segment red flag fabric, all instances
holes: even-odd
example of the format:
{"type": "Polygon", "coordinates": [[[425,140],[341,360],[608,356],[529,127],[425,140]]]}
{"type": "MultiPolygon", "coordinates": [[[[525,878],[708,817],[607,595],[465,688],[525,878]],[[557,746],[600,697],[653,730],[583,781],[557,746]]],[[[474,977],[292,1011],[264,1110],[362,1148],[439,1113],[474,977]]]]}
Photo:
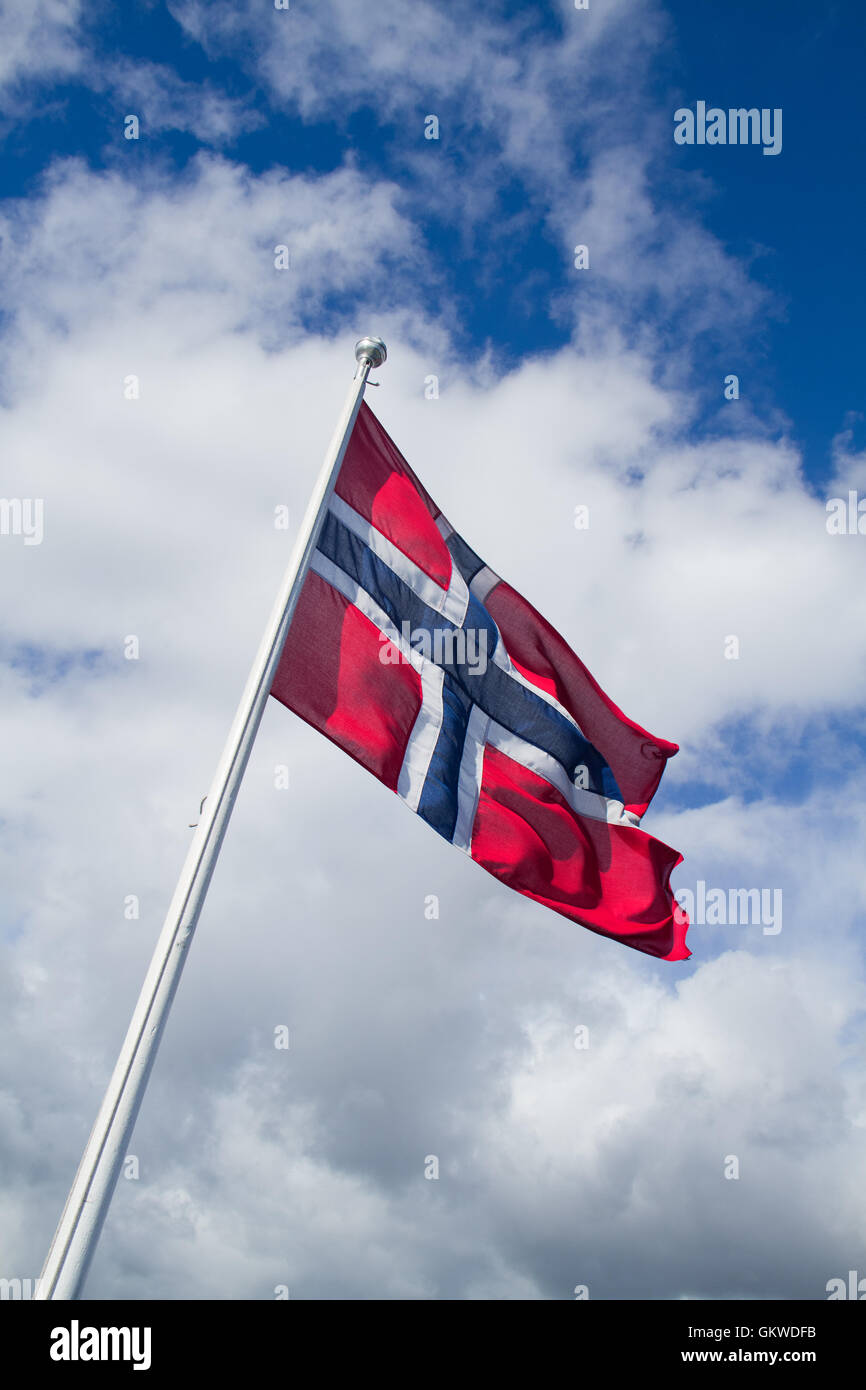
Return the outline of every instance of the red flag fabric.
{"type": "Polygon", "coordinates": [[[675,901],[668,880],[681,855],[644,831],[640,824],[676,745],[651,735],[616,707],[564,640],[521,595],[484,564],[446,520],[365,402],[360,409],[270,693],[361,763],[437,831],[507,886],[588,928],[655,957],[685,960],[687,919],[675,901]]]}

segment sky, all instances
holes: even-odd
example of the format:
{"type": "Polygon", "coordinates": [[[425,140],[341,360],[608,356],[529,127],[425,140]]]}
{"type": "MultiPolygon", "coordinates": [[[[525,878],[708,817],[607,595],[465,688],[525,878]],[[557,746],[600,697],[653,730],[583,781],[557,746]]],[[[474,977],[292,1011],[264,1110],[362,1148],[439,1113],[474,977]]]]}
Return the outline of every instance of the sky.
{"type": "Polygon", "coordinates": [[[353,0],[181,0],[123,5],[40,0],[0,6],[0,414],[1,716],[0,1279],[36,1278],[98,1108],[232,716],[352,372],[355,339],[374,332],[389,348],[366,399],[468,544],[554,623],[621,709],[679,749],[643,824],[684,855],[672,885],[698,905],[712,891],[761,890],[761,919],[728,922],[694,911],[688,962],[660,962],[596,936],[506,889],[440,839],[359,767],[275,701],[267,709],[85,1293],[92,1298],[527,1300],[592,1299],[826,1299],[828,1281],[866,1270],[862,844],[866,818],[866,626],[862,615],[866,498],[863,366],[862,8],[854,3],[685,4],[685,0],[357,5],[353,0]],[[677,143],[675,112],[700,104],[774,112],[782,146],[677,143]]]}

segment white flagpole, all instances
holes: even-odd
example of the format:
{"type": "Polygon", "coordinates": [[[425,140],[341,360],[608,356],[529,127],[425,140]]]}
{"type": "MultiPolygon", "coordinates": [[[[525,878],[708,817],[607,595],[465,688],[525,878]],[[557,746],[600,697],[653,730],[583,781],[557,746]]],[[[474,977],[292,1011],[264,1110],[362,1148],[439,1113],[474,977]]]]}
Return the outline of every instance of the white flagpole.
{"type": "Polygon", "coordinates": [[[378,338],[363,338],[355,347],[358,368],[312,495],[282,583],[211,786],[116,1065],[55,1234],[34,1297],[39,1300],[78,1298],[108,1209],[166,1021],[275,674],[298,599],[361,402],[369,372],[386,361],[386,345],[378,338]]]}

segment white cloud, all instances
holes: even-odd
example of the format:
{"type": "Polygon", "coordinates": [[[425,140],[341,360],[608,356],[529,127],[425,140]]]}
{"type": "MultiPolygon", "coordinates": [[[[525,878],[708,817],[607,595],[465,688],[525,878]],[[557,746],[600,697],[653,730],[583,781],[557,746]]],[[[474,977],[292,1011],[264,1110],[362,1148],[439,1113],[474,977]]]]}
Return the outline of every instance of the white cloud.
{"type": "Polygon", "coordinates": [[[105,70],[98,68],[90,80],[110,90],[115,103],[123,107],[124,114],[136,114],[141,122],[139,138],[147,138],[150,134],[165,130],[187,131],[203,143],[217,146],[234,141],[239,135],[261,127],[266,122],[263,113],[254,109],[249,103],[223,95],[213,84],[184,81],[167,65],[122,59],[105,70]]]}
{"type": "Polygon", "coordinates": [[[15,331],[5,344],[9,376],[5,390],[24,389],[28,364],[52,354],[73,322],[104,344],[110,334],[120,379],[156,353],[189,351],[230,330],[247,331],[271,347],[281,344],[302,325],[317,328],[366,303],[395,311],[417,283],[424,263],[409,222],[395,209],[396,188],[385,183],[371,185],[349,166],[323,176],[289,175],[276,170],[254,178],[244,166],[201,154],[182,181],[160,171],[127,177],[119,170],[94,174],[79,160],[60,161],[47,175],[44,205],[37,199],[14,203],[0,220],[6,271],[6,311],[15,314],[15,331]],[[275,269],[276,247],[288,246],[290,268],[275,269]]]}
{"type": "MultiPolygon", "coordinates": [[[[109,1071],[292,538],[273,528],[274,505],[288,503],[295,526],[352,372],[354,337],[381,331],[391,355],[368,399],[457,529],[556,624],[627,713],[684,747],[665,777],[671,796],[646,826],[687,853],[675,881],[784,887],[784,930],[694,927],[691,964],[673,969],[603,941],[507,891],[446,845],[332,746],[276,705],[267,712],[133,1143],[142,1177],[121,1184],[88,1287],[90,1296],[269,1297],[284,1282],[294,1297],[567,1298],[578,1281],[598,1296],[821,1297],[827,1279],[854,1266],[862,1241],[863,1090],[851,1060],[862,1025],[862,767],[854,735],[866,639],[857,618],[859,551],[826,531],[823,500],[810,493],[792,445],[750,427],[696,445],[690,429],[698,404],[654,332],[620,334],[617,293],[646,274],[629,257],[646,229],[673,226],[654,202],[641,160],[613,165],[599,153],[577,197],[617,267],[570,345],[506,373],[458,355],[445,290],[433,316],[422,217],[397,188],[349,165],[323,177],[252,173],[224,159],[200,157],[185,177],[57,164],[39,197],[4,210],[4,491],[45,498],[43,545],[0,537],[7,605],[2,656],[4,959],[0,996],[8,1026],[0,1067],[4,1277],[36,1275],[109,1071]],[[786,782],[789,750],[806,730],[820,754],[796,796],[786,782]],[[688,777],[719,789],[711,805],[675,810],[688,777]],[[292,271],[274,271],[275,243],[291,246],[292,271]],[[291,791],[274,790],[274,765],[290,764],[291,791]],[[142,659],[123,661],[122,640],[137,634],[142,659]],[[291,1050],[274,1050],[273,1027],[290,1026],[291,1050]],[[428,892],[441,896],[441,920],[424,920],[428,892]],[[424,400],[423,379],[440,375],[440,399],[424,400]],[[589,1051],[573,1048],[575,1025],[590,1027],[589,1051]],[[127,374],[140,377],[140,400],[123,399],[127,374]],[[422,1176],[428,1154],[440,1157],[438,1183],[422,1176]],[[726,635],[740,636],[739,660],[724,659],[726,635]],[[740,1179],[723,1178],[727,1154],[740,1157],[740,1179]],[[590,529],[573,527],[579,503],[590,505],[590,529]],[[139,897],[140,917],[123,916],[127,895],[139,897]]],[[[496,55],[487,20],[472,21],[488,47],[462,53],[453,19],[413,6],[407,62],[417,85],[435,35],[434,74],[482,90],[479,53],[496,55]]],[[[681,231],[689,290],[712,305],[719,251],[699,232],[681,231]]],[[[536,112],[503,128],[513,165],[529,168],[534,146],[520,135],[543,126],[546,96],[536,112]]],[[[402,39],[390,8],[377,21],[378,77],[393,73],[402,39]]],[[[524,67],[501,54],[495,82],[519,104],[521,73],[548,59],[528,48],[524,67]]],[[[362,43],[364,11],[328,11],[362,43]]],[[[347,65],[334,89],[356,102],[361,78],[347,65]]],[[[842,437],[840,478],[860,469],[842,437]]],[[[549,88],[529,74],[524,96],[549,88]]]]}
{"type": "Polygon", "coordinates": [[[0,8],[0,112],[17,111],[21,100],[20,85],[26,81],[68,77],[80,71],[83,54],[79,44],[78,31],[82,13],[81,0],[33,0],[25,6],[17,5],[8,0],[0,8]]]}
{"type": "Polygon", "coordinates": [[[200,0],[176,0],[171,12],[212,58],[235,52],[267,90],[276,109],[287,108],[309,122],[330,120],[341,127],[359,106],[370,107],[370,121],[382,123],[384,150],[407,174],[402,201],[420,216],[436,216],[455,228],[463,257],[473,262],[478,283],[503,276],[503,264],[527,227],[541,228],[560,251],[563,269],[571,266],[575,244],[590,245],[592,276],[574,275],[574,293],[555,307],[567,323],[583,318],[601,303],[635,331],[645,330],[646,306],[688,319],[691,333],[741,326],[770,300],[688,210],[689,201],[707,193],[701,178],[680,174],[681,200],[675,210],[654,205],[650,178],[673,153],[669,119],[647,95],[647,54],[667,42],[667,21],[657,8],[627,1],[579,12],[561,0],[558,30],[542,26],[530,11],[505,18],[494,9],[386,0],[369,13],[351,0],[322,0],[312,13],[263,12],[257,4],[202,4],[200,0]],[[500,203],[503,186],[520,189],[520,206],[505,212],[500,203]],[[424,121],[429,113],[440,119],[440,141],[424,140],[424,121]]]}

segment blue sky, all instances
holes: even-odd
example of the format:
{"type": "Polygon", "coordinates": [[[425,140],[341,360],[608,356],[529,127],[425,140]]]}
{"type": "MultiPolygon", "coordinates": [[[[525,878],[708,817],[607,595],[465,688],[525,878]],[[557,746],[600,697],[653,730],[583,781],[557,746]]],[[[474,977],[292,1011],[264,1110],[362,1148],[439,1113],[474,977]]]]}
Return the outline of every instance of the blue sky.
{"type": "MultiPolygon", "coordinates": [[[[756,263],[756,273],[780,298],[780,318],[769,321],[765,349],[750,366],[749,381],[758,377],[792,421],[810,478],[824,482],[830,466],[828,443],[850,411],[862,411],[865,372],[857,341],[864,308],[864,279],[859,230],[864,214],[862,179],[857,178],[866,150],[859,95],[860,58],[866,33],[866,21],[860,6],[840,3],[818,6],[772,0],[768,3],[703,6],[670,4],[679,58],[672,71],[687,103],[699,92],[721,107],[752,104],[747,92],[762,91],[761,105],[783,108],[785,137],[782,156],[762,158],[760,170],[736,148],[720,147],[712,152],[720,158],[709,167],[718,191],[705,213],[715,232],[736,254],[749,256],[757,246],[766,252],[756,263]]],[[[683,168],[695,167],[695,148],[681,150],[683,168]]],[[[859,447],[864,443],[862,419],[853,426],[859,447]]]]}
{"type": "MultiPolygon", "coordinates": [[[[724,324],[709,332],[692,364],[696,377],[734,369],[761,412],[785,411],[809,477],[822,483],[831,471],[830,440],[845,424],[862,447],[864,422],[857,418],[865,388],[857,332],[865,301],[859,230],[862,224],[864,136],[859,107],[859,69],[866,22],[859,5],[765,2],[700,7],[674,0],[665,6],[664,40],[628,110],[610,118],[613,124],[664,126],[679,102],[734,106],[758,102],[784,111],[784,146],[781,158],[751,158],[735,147],[685,148],[663,143],[652,166],[652,192],[658,201],[691,206],[734,257],[748,262],[755,279],[771,293],[763,323],[747,340],[724,324]],[[702,189],[686,176],[697,171],[708,181],[702,189]]],[[[381,117],[373,100],[314,119],[301,119],[288,103],[275,100],[251,65],[252,43],[208,55],[183,30],[165,3],[142,3],[119,8],[96,4],[82,17],[93,65],[71,82],[34,83],[26,120],[7,123],[0,172],[5,197],[31,194],[52,159],[82,155],[93,168],[167,161],[180,173],[196,151],[211,144],[184,130],[147,131],[146,141],[118,146],[110,133],[125,110],[122,91],[94,91],[88,77],[121,55],[133,62],[166,64],[186,84],[208,83],[260,116],[259,128],[221,140],[218,146],[257,172],[274,167],[320,173],[338,168],[348,153],[362,170],[398,181],[408,201],[423,201],[426,179],[437,180],[443,162],[453,178],[471,178],[474,162],[495,156],[496,138],[466,119],[459,100],[441,110],[441,141],[426,148],[427,168],[417,162],[419,127],[381,117]]],[[[465,352],[491,345],[504,362],[563,344],[570,327],[550,317],[550,300],[575,288],[568,256],[545,228],[525,215],[527,184],[516,176],[503,181],[483,234],[472,239],[470,255],[454,256],[455,225],[445,216],[430,216],[420,228],[433,267],[456,297],[465,352]]],[[[530,35],[554,40],[564,24],[557,6],[505,4],[486,8],[530,35]]],[[[293,12],[272,17],[281,24],[309,22],[313,5],[294,4],[293,12]]],[[[585,165],[579,141],[572,151],[575,174],[585,165]]],[[[427,106],[438,106],[432,83],[427,106]]]]}
{"type": "Polygon", "coordinates": [[[42,0],[0,10],[0,431],[6,497],[44,499],[44,540],[0,535],[4,608],[0,874],[8,887],[0,987],[10,1034],[0,1054],[0,1249],[12,1275],[36,1275],[101,1094],[318,463],[351,375],[356,337],[380,332],[390,348],[370,404],[468,544],[544,612],[628,715],[679,746],[645,826],[685,855],[673,886],[782,891],[785,925],[694,923],[691,960],[676,968],[615,947],[505,890],[440,841],[333,747],[276,705],[266,713],[135,1139],[142,1180],[120,1185],[88,1288],[93,1296],[267,1298],[284,1282],[296,1298],[566,1298],[588,1277],[596,1298],[824,1298],[827,1280],[863,1264],[863,835],[866,824],[864,536],[828,534],[826,500],[866,490],[862,364],[861,7],[591,0],[591,6],[294,0],[286,13],[256,0],[124,5],[42,0]],[[696,104],[783,109],[783,150],[676,145],[673,111],[696,104]],[[286,1056],[268,1045],[282,1023],[296,1040],[286,1056]],[[428,1153],[442,1158],[438,1188],[422,1176],[428,1153]],[[730,1153],[742,1160],[742,1181],[722,1177],[730,1153]],[[740,399],[724,400],[726,374],[740,376],[740,399]],[[585,1055],[572,1045],[579,1024],[594,1038],[585,1055]],[[127,114],[140,117],[140,139],[122,138],[127,114]],[[423,915],[429,893],[442,902],[435,925],[423,915]],[[590,269],[573,266],[578,243],[590,246],[590,269]],[[440,140],[424,140],[427,115],[439,117],[440,140]]]}

